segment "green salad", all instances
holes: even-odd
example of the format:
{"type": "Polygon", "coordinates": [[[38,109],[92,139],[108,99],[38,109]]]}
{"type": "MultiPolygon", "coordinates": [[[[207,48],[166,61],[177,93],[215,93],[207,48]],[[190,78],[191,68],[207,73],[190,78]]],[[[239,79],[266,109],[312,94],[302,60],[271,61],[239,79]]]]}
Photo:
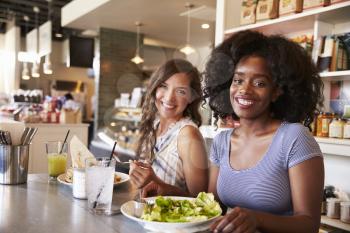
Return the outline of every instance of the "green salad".
{"type": "Polygon", "coordinates": [[[167,222],[192,222],[206,220],[218,215],[221,214],[222,211],[219,204],[214,199],[214,195],[211,193],[200,192],[196,199],[190,200],[176,200],[160,196],[156,198],[154,203],[150,204],[146,204],[141,217],[142,219],[150,221],[167,222]]]}

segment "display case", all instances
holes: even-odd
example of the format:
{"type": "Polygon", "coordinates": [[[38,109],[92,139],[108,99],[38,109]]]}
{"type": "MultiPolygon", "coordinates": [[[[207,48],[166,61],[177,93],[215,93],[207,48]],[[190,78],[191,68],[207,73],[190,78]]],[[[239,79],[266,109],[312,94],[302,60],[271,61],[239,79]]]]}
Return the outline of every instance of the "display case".
{"type": "Polygon", "coordinates": [[[117,146],[116,151],[120,153],[129,155],[134,157],[139,137],[139,124],[141,120],[141,108],[133,108],[119,107],[112,110],[105,115],[105,127],[98,133],[98,137],[103,141],[110,145],[114,145],[114,141],[117,141],[117,146]]]}

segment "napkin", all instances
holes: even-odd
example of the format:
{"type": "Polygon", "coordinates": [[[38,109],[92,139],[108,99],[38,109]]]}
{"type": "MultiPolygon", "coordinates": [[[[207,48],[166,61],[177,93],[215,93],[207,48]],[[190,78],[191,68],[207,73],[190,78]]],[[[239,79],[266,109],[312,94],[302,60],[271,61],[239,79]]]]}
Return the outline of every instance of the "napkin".
{"type": "Polygon", "coordinates": [[[84,168],[85,166],[85,160],[88,158],[94,158],[94,156],[88,149],[78,138],[75,134],[71,139],[70,144],[70,151],[72,163],[72,167],[75,168],[84,168]]]}
{"type": "Polygon", "coordinates": [[[23,132],[25,128],[25,124],[22,122],[11,120],[10,120],[4,119],[6,120],[1,120],[0,125],[0,130],[9,131],[11,136],[12,145],[20,145],[21,141],[21,137],[23,132]]]}

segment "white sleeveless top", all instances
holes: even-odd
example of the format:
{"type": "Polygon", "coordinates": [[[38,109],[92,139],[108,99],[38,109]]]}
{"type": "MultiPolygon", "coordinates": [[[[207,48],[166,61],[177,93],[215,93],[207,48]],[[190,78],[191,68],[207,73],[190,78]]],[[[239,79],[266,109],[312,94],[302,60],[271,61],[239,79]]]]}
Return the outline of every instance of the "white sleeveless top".
{"type": "MultiPolygon", "coordinates": [[[[157,138],[155,148],[154,147],[155,158],[152,164],[152,167],[156,175],[163,181],[168,184],[176,186],[184,190],[187,190],[187,188],[183,170],[183,166],[182,161],[178,153],[177,146],[177,141],[180,130],[185,126],[190,125],[198,128],[196,124],[192,120],[188,118],[184,118],[179,121],[175,123],[170,126],[165,134],[157,138]]],[[[158,127],[159,122],[155,123],[158,127]]]]}

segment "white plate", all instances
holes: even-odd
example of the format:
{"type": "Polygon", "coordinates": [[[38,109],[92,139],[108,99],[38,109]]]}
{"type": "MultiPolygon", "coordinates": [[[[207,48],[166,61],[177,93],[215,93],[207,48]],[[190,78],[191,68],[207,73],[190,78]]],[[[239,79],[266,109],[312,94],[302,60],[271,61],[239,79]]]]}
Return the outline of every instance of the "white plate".
{"type": "MultiPolygon", "coordinates": [[[[130,178],[128,174],[123,173],[119,172],[115,172],[115,175],[119,175],[117,176],[121,177],[121,181],[117,182],[114,183],[114,186],[120,185],[128,181],[129,181],[130,178]]],[[[59,182],[65,185],[71,186],[73,184],[69,182],[66,182],[65,179],[65,174],[60,174],[57,178],[58,182],[59,182]]]]}
{"type": "Polygon", "coordinates": [[[70,182],[66,182],[65,179],[65,173],[62,174],[61,174],[57,177],[57,181],[61,183],[66,185],[70,186],[73,184],[70,182]]]}
{"type": "MultiPolygon", "coordinates": [[[[147,221],[139,218],[135,216],[135,205],[138,204],[134,201],[128,201],[121,206],[121,210],[122,214],[128,218],[137,222],[145,228],[152,231],[161,232],[189,232],[202,231],[208,229],[213,221],[221,215],[221,214],[210,219],[195,222],[175,223],[163,222],[147,221]],[[185,231],[179,231],[179,229],[183,229],[185,231]]],[[[192,200],[196,198],[184,197],[167,196],[166,198],[169,198],[177,200],[192,200]]],[[[156,197],[150,198],[145,198],[146,202],[153,202],[156,197]]]]}

